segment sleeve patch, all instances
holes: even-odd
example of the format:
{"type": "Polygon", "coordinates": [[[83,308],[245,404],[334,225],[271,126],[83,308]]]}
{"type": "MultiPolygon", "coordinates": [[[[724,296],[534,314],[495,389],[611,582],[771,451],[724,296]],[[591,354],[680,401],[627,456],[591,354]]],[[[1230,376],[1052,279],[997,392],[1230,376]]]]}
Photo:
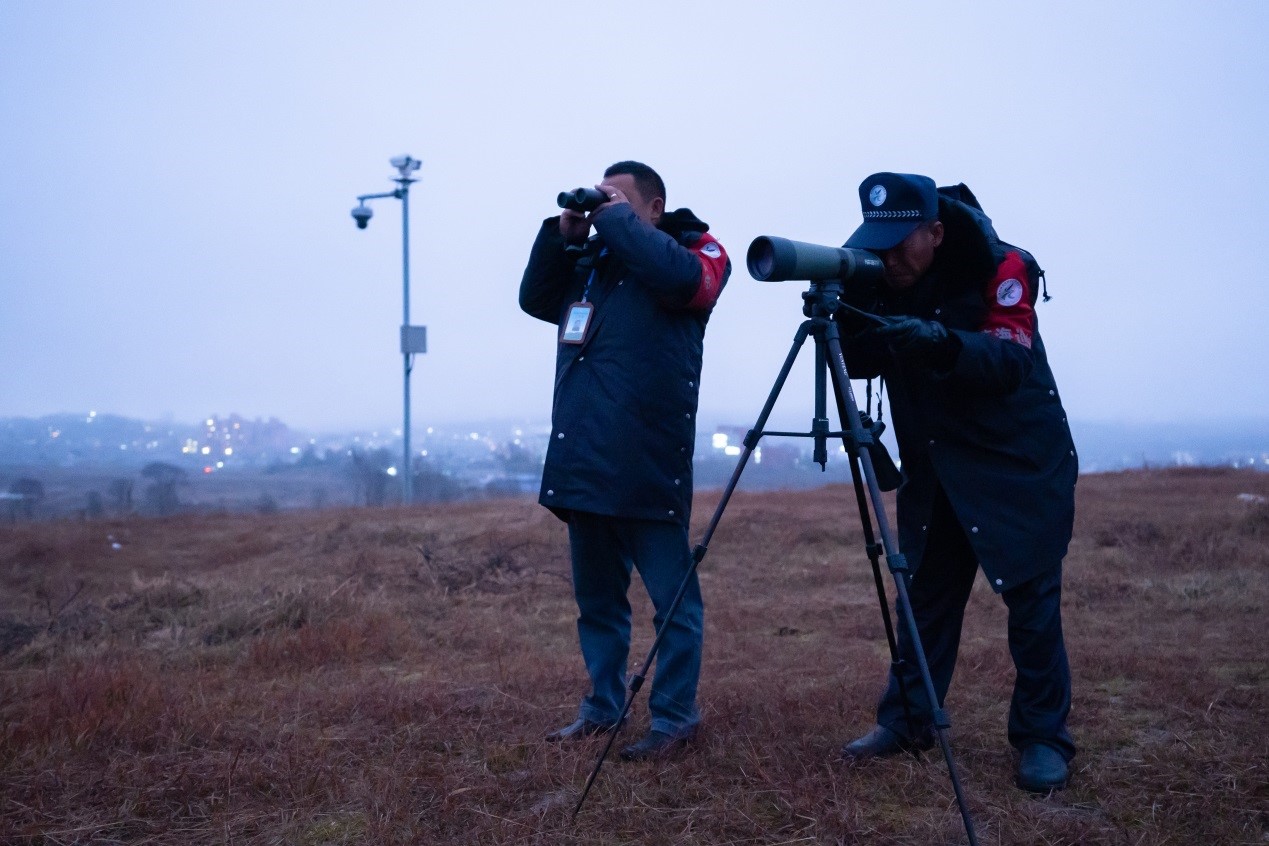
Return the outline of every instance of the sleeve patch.
{"type": "Polygon", "coordinates": [[[995,338],[1020,344],[1031,349],[1035,325],[1034,312],[1031,307],[1025,266],[1020,256],[1011,251],[1000,264],[994,277],[988,284],[984,297],[988,304],[988,313],[981,331],[995,338]]]}
{"type": "Polygon", "coordinates": [[[707,310],[713,307],[722,291],[725,283],[728,259],[721,245],[707,233],[691,249],[702,263],[701,274],[698,289],[686,307],[695,310],[707,310]]]}

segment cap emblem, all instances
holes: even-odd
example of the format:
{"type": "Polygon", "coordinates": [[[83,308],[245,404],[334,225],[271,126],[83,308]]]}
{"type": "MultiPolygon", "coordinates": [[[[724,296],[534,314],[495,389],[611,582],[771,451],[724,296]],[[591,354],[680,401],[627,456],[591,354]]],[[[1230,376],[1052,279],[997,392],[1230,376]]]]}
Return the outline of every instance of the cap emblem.
{"type": "Polygon", "coordinates": [[[884,185],[878,184],[870,188],[869,199],[874,207],[879,207],[884,204],[887,197],[887,192],[884,185]]]}

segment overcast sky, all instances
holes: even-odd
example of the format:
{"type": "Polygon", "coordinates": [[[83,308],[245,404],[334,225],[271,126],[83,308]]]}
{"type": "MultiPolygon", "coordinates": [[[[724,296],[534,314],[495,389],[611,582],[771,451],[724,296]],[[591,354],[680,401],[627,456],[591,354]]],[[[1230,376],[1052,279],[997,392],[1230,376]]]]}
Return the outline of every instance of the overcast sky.
{"type": "MultiPolygon", "coordinates": [[[[193,422],[213,413],[273,417],[307,430],[400,425],[401,203],[380,199],[368,230],[358,231],[349,215],[357,194],[392,190],[390,157],[407,152],[425,162],[411,193],[412,323],[428,326],[430,350],[414,367],[415,424],[494,417],[549,418],[556,332],[517,310],[517,287],[534,233],[561,189],[593,184],[610,162],[633,157],[653,165],[667,181],[670,207],[691,206],[729,250],[736,268],[707,331],[702,423],[752,423],[801,320],[800,284],[754,282],[743,267],[746,247],[760,233],[839,245],[860,221],[856,185],[874,170],[912,171],[973,188],[1005,239],[1029,248],[1046,268],[1053,300],[1039,308],[1041,330],[1070,415],[1077,420],[1269,419],[1266,240],[1269,229],[1269,3],[902,2],[550,3],[90,2],[3,0],[0,24],[0,417],[84,410],[193,422]]],[[[810,420],[809,350],[776,415],[810,420]]]]}

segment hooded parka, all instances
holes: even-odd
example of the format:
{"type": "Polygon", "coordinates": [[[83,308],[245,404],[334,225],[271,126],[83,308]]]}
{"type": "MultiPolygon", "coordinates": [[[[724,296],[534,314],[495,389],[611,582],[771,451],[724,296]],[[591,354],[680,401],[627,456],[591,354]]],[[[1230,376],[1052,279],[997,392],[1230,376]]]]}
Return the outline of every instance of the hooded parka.
{"type": "Polygon", "coordinates": [[[520,287],[520,307],[532,316],[563,328],[574,303],[592,303],[594,310],[581,344],[558,343],[551,432],[538,501],[566,521],[572,510],[617,517],[666,521],[687,525],[690,517],[695,429],[705,329],[712,309],[730,273],[730,263],[720,244],[707,233],[708,227],[685,208],[664,215],[656,228],[641,220],[629,204],[618,203],[591,214],[596,234],[582,246],[568,247],[560,233],[558,216],[545,220],[538,233],[520,287]]]}
{"type": "Polygon", "coordinates": [[[871,307],[883,315],[907,315],[944,324],[960,348],[950,368],[900,359],[862,332],[849,337],[845,345],[851,375],[856,378],[885,378],[904,479],[897,495],[900,547],[915,569],[928,552],[926,542],[937,492],[942,487],[993,590],[1003,592],[1059,565],[1066,552],[1073,528],[1077,457],[1067,420],[1036,324],[1034,292],[1021,254],[993,242],[983,229],[981,213],[947,197],[939,197],[940,215],[945,234],[930,271],[911,288],[900,292],[884,288],[871,307]]]}

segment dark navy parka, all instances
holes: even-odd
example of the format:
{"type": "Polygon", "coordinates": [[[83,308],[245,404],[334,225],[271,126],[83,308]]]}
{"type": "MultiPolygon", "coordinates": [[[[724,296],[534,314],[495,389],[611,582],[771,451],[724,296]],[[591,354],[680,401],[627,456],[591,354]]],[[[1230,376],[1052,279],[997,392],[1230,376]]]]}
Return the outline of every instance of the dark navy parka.
{"type": "Polygon", "coordinates": [[[910,289],[896,292],[882,285],[872,306],[880,314],[912,316],[945,324],[960,350],[951,364],[899,358],[867,331],[848,333],[844,346],[853,378],[884,376],[904,477],[897,495],[900,548],[914,568],[940,552],[927,546],[927,533],[938,487],[942,486],[993,590],[1004,591],[1058,566],[1067,550],[1074,520],[1074,491],[1078,469],[1076,451],[1031,306],[1034,296],[1021,257],[994,246],[963,205],[940,197],[940,217],[946,230],[931,270],[910,289]]]}
{"type": "Polygon", "coordinates": [[[591,214],[596,234],[581,247],[568,247],[560,233],[558,216],[545,220],[538,233],[520,286],[519,305],[529,315],[562,327],[572,304],[585,299],[595,307],[583,344],[558,344],[550,442],[547,452],[539,501],[566,521],[573,510],[618,517],[689,523],[692,493],[692,462],[705,329],[713,306],[730,273],[730,261],[705,224],[685,208],[663,215],[657,228],[641,220],[628,203],[618,203],[591,214]]]}

